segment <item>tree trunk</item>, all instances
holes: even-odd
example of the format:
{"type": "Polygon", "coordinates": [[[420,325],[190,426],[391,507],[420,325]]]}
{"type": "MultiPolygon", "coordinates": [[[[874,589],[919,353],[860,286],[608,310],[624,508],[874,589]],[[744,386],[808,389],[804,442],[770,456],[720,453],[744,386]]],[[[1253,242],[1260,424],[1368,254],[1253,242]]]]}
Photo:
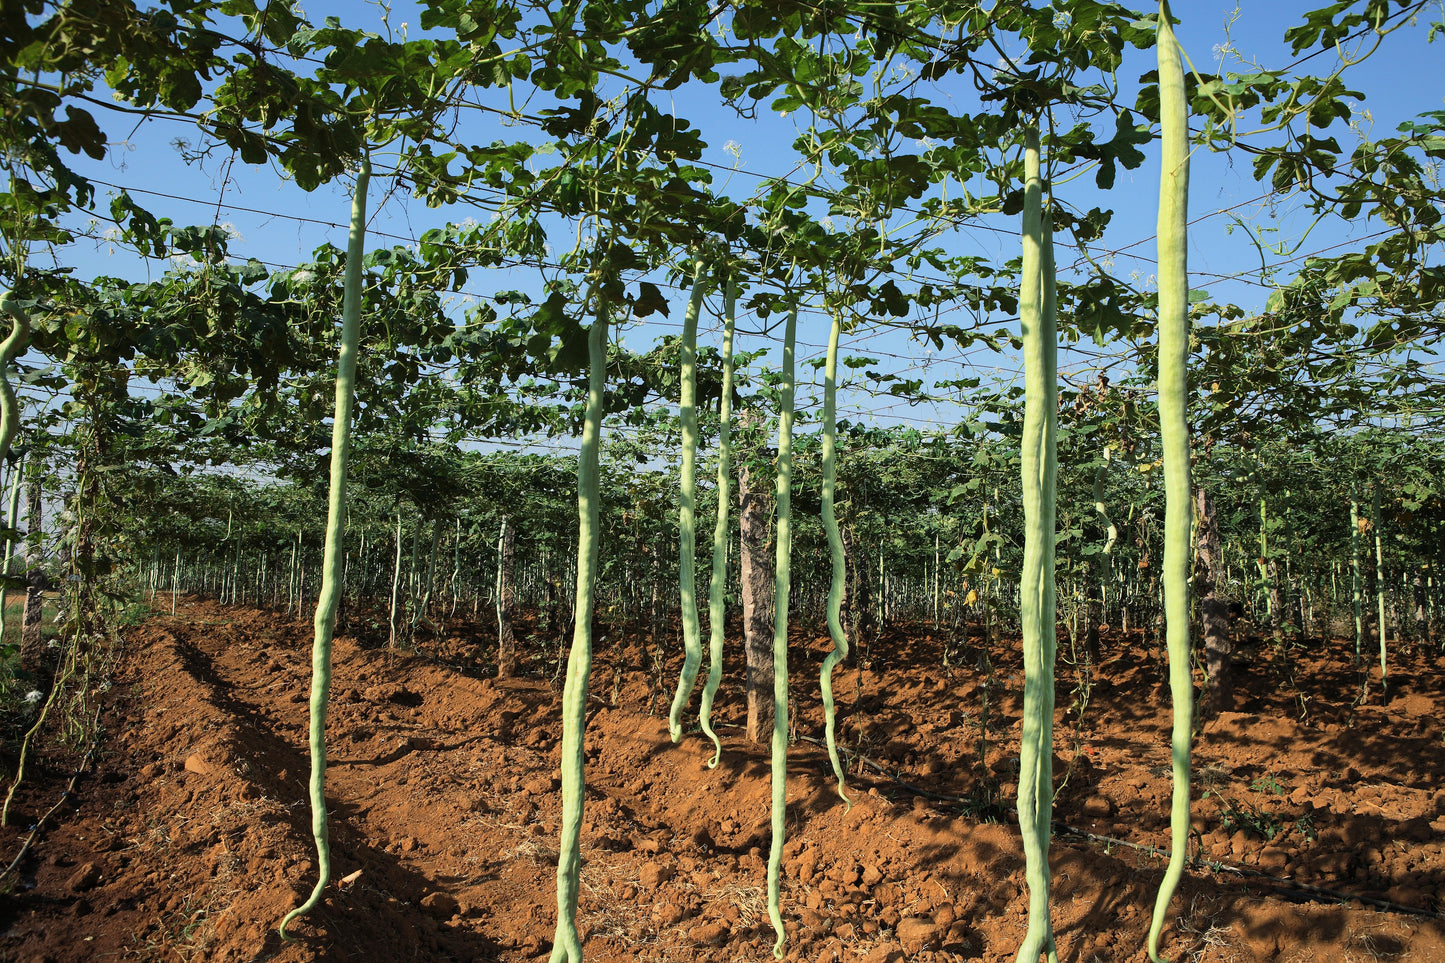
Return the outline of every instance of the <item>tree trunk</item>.
{"type": "Polygon", "coordinates": [[[515,607],[514,558],[515,529],[509,524],[510,518],[504,515],[501,521],[498,550],[497,595],[497,611],[499,632],[498,649],[498,679],[511,678],[515,671],[515,644],[512,622],[515,607]]]}
{"type": "Polygon", "coordinates": [[[1272,635],[1277,640],[1282,638],[1285,624],[1289,622],[1289,616],[1282,597],[1278,563],[1277,558],[1270,558],[1267,562],[1269,586],[1269,607],[1272,615],[1271,620],[1272,635]]]}
{"type": "Polygon", "coordinates": [[[845,531],[845,552],[850,570],[850,590],[847,595],[853,632],[850,641],[856,653],[862,647],[866,650],[869,641],[876,632],[872,593],[873,586],[870,577],[868,552],[857,550],[858,542],[851,527],[845,531]]]}
{"type": "Polygon", "coordinates": [[[104,626],[99,606],[95,559],[97,546],[95,514],[100,502],[100,475],[91,465],[101,464],[107,447],[104,434],[98,426],[93,426],[89,450],[84,449],[76,467],[77,491],[75,498],[77,523],[75,529],[71,571],[78,577],[74,583],[74,603],[79,644],[83,647],[94,646],[104,635],[104,626]]]}
{"type": "Polygon", "coordinates": [[[1088,661],[1096,666],[1101,660],[1100,627],[1104,622],[1104,601],[1102,597],[1102,584],[1096,579],[1091,579],[1086,582],[1086,613],[1083,645],[1088,661]]]}
{"type": "MultiPolygon", "coordinates": [[[[662,633],[665,620],[665,612],[663,608],[661,591],[662,569],[662,554],[660,546],[654,545],[650,547],[651,559],[651,594],[649,600],[650,640],[655,653],[661,653],[662,633]]],[[[660,661],[661,657],[656,655],[655,661],[660,661]]]]}
{"type": "Polygon", "coordinates": [[[402,516],[400,510],[397,511],[396,548],[393,570],[391,600],[389,612],[389,648],[397,647],[400,620],[399,613],[403,549],[402,536],[402,516]]]}
{"type": "Polygon", "coordinates": [[[1427,645],[1431,642],[1430,628],[1427,616],[1427,596],[1424,576],[1418,572],[1413,575],[1412,586],[1413,611],[1415,627],[1415,637],[1418,642],[1427,645]]]}
{"type": "Polygon", "coordinates": [[[42,622],[44,574],[41,567],[42,493],[39,473],[36,469],[28,481],[26,492],[28,516],[26,543],[27,589],[22,622],[20,661],[22,668],[32,672],[38,669],[44,654],[41,627],[42,622]]]}
{"type": "Polygon", "coordinates": [[[758,744],[771,732],[773,719],[773,692],[772,621],[771,612],[773,579],[768,562],[768,519],[770,514],[767,486],[759,485],[753,469],[744,466],[739,476],[740,574],[746,666],[745,691],[748,710],[746,734],[750,743],[758,744]]]}
{"type": "Polygon", "coordinates": [[[1196,491],[1197,538],[1194,575],[1195,593],[1199,601],[1206,667],[1209,684],[1208,704],[1215,712],[1231,707],[1233,681],[1231,675],[1232,641],[1229,632],[1228,605],[1219,595],[1217,589],[1223,573],[1223,564],[1218,521],[1213,501],[1203,487],[1196,491]]]}
{"type": "Polygon", "coordinates": [[[433,522],[429,552],[424,567],[416,553],[419,545],[415,535],[413,542],[413,566],[417,575],[412,602],[414,607],[410,625],[413,636],[418,626],[424,626],[440,637],[441,629],[430,617],[429,612],[431,605],[435,578],[436,558],[440,544],[440,522],[433,522]]]}
{"type": "MultiPolygon", "coordinates": [[[[1285,616],[1279,607],[1279,596],[1277,582],[1277,571],[1270,556],[1268,536],[1267,511],[1267,504],[1262,488],[1258,500],[1260,523],[1258,540],[1259,552],[1256,562],[1261,585],[1266,591],[1266,621],[1274,638],[1280,638],[1279,625],[1285,616]]],[[[1255,468],[1255,477],[1258,482],[1262,474],[1262,465],[1255,468]]]]}

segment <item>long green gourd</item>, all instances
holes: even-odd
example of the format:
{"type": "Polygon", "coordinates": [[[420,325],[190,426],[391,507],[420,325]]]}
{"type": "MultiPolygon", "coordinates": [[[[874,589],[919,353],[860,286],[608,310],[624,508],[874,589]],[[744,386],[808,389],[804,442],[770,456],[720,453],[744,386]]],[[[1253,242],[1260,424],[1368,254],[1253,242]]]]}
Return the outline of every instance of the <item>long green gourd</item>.
{"type": "MultiPolygon", "coordinates": [[[[393,571],[391,599],[389,614],[390,625],[389,648],[395,649],[397,644],[400,603],[400,592],[403,552],[403,522],[401,510],[397,509],[396,548],[393,571]]],[[[293,545],[292,552],[293,569],[295,561],[295,549],[293,545]]]]}
{"type": "Polygon", "coordinates": [[[1381,496],[1380,483],[1375,481],[1372,491],[1372,522],[1375,545],[1377,618],[1382,690],[1388,689],[1387,648],[1386,644],[1387,634],[1385,586],[1385,573],[1383,559],[1381,496]]]}
{"type": "Polygon", "coordinates": [[[695,685],[702,656],[696,589],[695,559],[696,553],[696,510],[695,503],[698,424],[696,405],[696,332],[704,290],[704,263],[700,255],[695,261],[694,282],[685,315],[680,350],[680,405],[682,446],[679,509],[679,585],[685,656],[669,717],[669,731],[674,744],[683,737],[682,716],[695,685]]]}
{"type": "Polygon", "coordinates": [[[1271,570],[1268,535],[1268,522],[1266,488],[1263,475],[1262,458],[1257,464],[1255,474],[1259,487],[1259,494],[1258,498],[1260,519],[1259,552],[1256,563],[1259,573],[1261,585],[1266,588],[1266,608],[1269,625],[1275,630],[1279,629],[1284,614],[1276,611],[1274,603],[1277,589],[1271,570]]]}
{"type": "Polygon", "coordinates": [[[353,399],[359,335],[367,192],[371,170],[369,158],[363,153],[353,196],[344,278],[341,339],[336,379],[327,522],[323,559],[322,583],[314,616],[309,736],[311,764],[309,788],[313,833],[318,855],[318,880],[308,899],[285,916],[278,929],[283,940],[290,940],[285,929],[292,920],[316,907],[330,878],[331,860],[325,792],[326,756],[325,732],[331,673],[331,653],[336,614],[342,590],[343,539],[347,507],[346,491],[353,399]]]}
{"type": "Polygon", "coordinates": [[[713,542],[711,577],[709,587],[709,672],[700,703],[700,724],[703,731],[714,743],[715,751],[708,768],[715,768],[721,759],[721,742],[711,726],[711,711],[721,679],[725,630],[725,603],[731,462],[731,396],[733,388],[736,282],[730,277],[727,282],[724,303],[723,375],[719,417],[719,457],[717,475],[718,507],[713,542]]]}
{"type": "MultiPolygon", "coordinates": [[[[28,314],[18,303],[10,290],[0,293],[0,311],[12,318],[12,330],[0,347],[0,462],[8,456],[19,419],[19,406],[15,391],[8,379],[8,366],[22,350],[29,338],[30,326],[28,314]]],[[[8,517],[8,528],[13,531],[17,525],[21,475],[20,464],[13,466],[12,486],[8,517]]],[[[7,538],[4,555],[4,574],[8,577],[10,573],[13,540],[7,538]]],[[[0,587],[0,613],[4,610],[6,592],[0,587]]],[[[0,624],[0,637],[3,637],[3,624],[0,624]]]]}
{"type": "Polygon", "coordinates": [[[1171,811],[1171,856],[1153,909],[1147,948],[1151,960],[1160,963],[1159,941],[1171,899],[1185,869],[1189,837],[1193,690],[1190,663],[1189,584],[1193,517],[1189,458],[1187,362],[1189,334],[1187,258],[1187,215],[1189,156],[1187,102],[1181,52],[1174,34],[1168,0],[1159,0],[1157,44],[1162,156],[1158,227],[1158,399],[1166,501],[1163,568],[1167,645],[1173,717],[1172,745],[1173,787],[1171,811]]]}
{"type": "Polygon", "coordinates": [[[558,917],[550,963],[581,963],[582,951],[576,920],[580,881],[582,815],[585,798],[584,761],[586,700],[592,660],[592,638],[591,625],[598,552],[599,482],[599,452],[606,365],[608,304],[599,284],[597,315],[589,335],[589,369],[588,390],[577,469],[579,526],[573,636],[563,693],[562,715],[561,776],[562,815],[557,876],[558,917]]]}
{"type": "MultiPolygon", "coordinates": [[[[24,459],[20,459],[11,467],[10,488],[6,518],[6,528],[13,533],[17,531],[19,522],[21,487],[24,463],[24,459]]],[[[9,438],[6,433],[9,426],[5,423],[13,421],[12,414],[8,409],[8,404],[0,408],[0,438],[4,438],[5,443],[0,446],[0,461],[8,454],[9,438]]],[[[13,537],[7,535],[4,545],[3,563],[3,574],[8,578],[11,574],[11,568],[15,542],[13,537]]],[[[4,613],[7,602],[7,588],[0,584],[0,613],[4,613]]],[[[8,382],[5,378],[4,367],[0,365],[0,381],[5,381],[5,388],[9,387],[8,382]]],[[[4,624],[0,621],[0,643],[3,643],[4,624]]],[[[14,414],[18,417],[18,401],[14,414]]]]}
{"type": "MultiPolygon", "coordinates": [[[[0,460],[7,456],[19,418],[19,407],[15,392],[7,377],[9,364],[21,351],[29,338],[30,326],[28,314],[19,304],[10,290],[0,293],[0,310],[12,318],[12,331],[0,346],[0,460]]],[[[31,738],[44,720],[54,696],[46,704],[34,727],[26,733],[15,775],[0,810],[0,826],[7,825],[10,802],[21,783],[31,738]]],[[[8,575],[9,555],[7,550],[6,569],[8,575]]],[[[14,468],[19,478],[19,465],[14,468]]],[[[53,686],[52,692],[57,691],[59,686],[53,686]]]]}
{"type": "Polygon", "coordinates": [[[791,547],[792,436],[795,394],[795,341],[797,310],[796,305],[789,310],[785,327],[782,370],[782,406],[780,418],[776,490],[776,563],[773,655],[774,665],[774,713],[771,749],[771,841],[767,879],[768,912],[777,936],[773,951],[774,958],[783,959],[786,935],[780,907],[780,882],[783,851],[785,841],[788,704],[787,649],[791,547]]]}
{"type": "Polygon", "coordinates": [[[846,559],[835,513],[836,469],[836,392],[838,348],[841,330],[841,315],[836,312],[832,316],[824,370],[824,413],[821,457],[823,472],[821,514],[830,550],[832,568],[827,610],[827,621],[834,647],[824,660],[820,673],[820,686],[825,718],[825,737],[831,763],[837,782],[837,792],[845,804],[845,811],[851,808],[851,801],[847,795],[845,774],[839,758],[836,742],[836,717],[832,681],[833,668],[848,655],[849,647],[841,625],[841,608],[846,572],[846,559]]]}
{"type": "Polygon", "coordinates": [[[1361,543],[1359,501],[1353,486],[1350,495],[1350,503],[1352,594],[1352,604],[1355,628],[1354,664],[1358,665],[1362,657],[1363,622],[1362,600],[1363,596],[1363,581],[1361,571],[1361,543]]]}
{"type": "Polygon", "coordinates": [[[1052,303],[1051,227],[1043,216],[1038,125],[1032,124],[1025,129],[1025,198],[1023,212],[1023,255],[1020,294],[1021,331],[1024,344],[1026,399],[1021,457],[1021,475],[1025,524],[1025,549],[1020,581],[1020,605],[1025,682],[1017,809],[1024,849],[1029,900],[1027,930],[1017,956],[1018,963],[1035,963],[1042,952],[1051,963],[1058,959],[1050,915],[1050,875],[1048,863],[1052,801],[1052,728],[1054,695],[1055,615],[1054,565],[1056,457],[1057,351],[1052,303]]]}
{"type": "Polygon", "coordinates": [[[28,314],[14,297],[12,291],[7,290],[0,294],[0,311],[12,318],[12,330],[0,346],[0,461],[8,455],[19,419],[19,407],[15,391],[8,378],[8,366],[17,358],[28,342],[30,334],[30,320],[28,314]]]}
{"type": "Polygon", "coordinates": [[[1093,487],[1094,510],[1106,531],[1106,539],[1101,551],[1101,576],[1113,577],[1113,553],[1119,537],[1118,528],[1109,514],[1105,498],[1104,484],[1112,458],[1112,449],[1106,445],[1102,451],[1102,460],[1096,471],[1093,487]]]}

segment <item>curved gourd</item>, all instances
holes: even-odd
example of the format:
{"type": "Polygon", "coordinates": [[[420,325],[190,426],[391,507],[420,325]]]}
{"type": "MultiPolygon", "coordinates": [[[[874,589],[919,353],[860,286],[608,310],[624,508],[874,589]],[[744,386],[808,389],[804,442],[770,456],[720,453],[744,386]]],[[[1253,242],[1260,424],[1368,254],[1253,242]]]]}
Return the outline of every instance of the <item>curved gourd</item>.
{"type": "Polygon", "coordinates": [[[20,354],[28,342],[30,334],[30,322],[29,315],[13,296],[13,291],[0,292],[0,311],[12,318],[12,330],[0,346],[0,461],[8,455],[19,419],[19,407],[14,387],[8,379],[8,367],[20,354]]]}
{"type": "Polygon", "coordinates": [[[696,403],[696,334],[704,288],[703,260],[699,257],[695,262],[694,283],[685,315],[680,350],[681,469],[679,506],[679,583],[681,616],[685,654],[677,689],[670,708],[669,731],[674,744],[683,737],[682,716],[695,685],[702,657],[696,590],[695,562],[696,558],[696,462],[698,431],[696,403]]]}
{"type": "Polygon", "coordinates": [[[1377,620],[1382,691],[1388,689],[1386,599],[1385,587],[1386,583],[1383,556],[1381,501],[1380,483],[1375,481],[1372,491],[1372,523],[1375,543],[1377,620]]]}
{"type": "Polygon", "coordinates": [[[601,301],[589,337],[589,369],[588,390],[578,462],[578,510],[579,524],[573,634],[562,701],[561,783],[562,813],[557,876],[558,917],[550,963],[581,963],[582,951],[576,921],[580,881],[582,815],[585,798],[584,757],[586,700],[592,660],[592,616],[598,552],[599,484],[599,453],[605,379],[608,308],[604,294],[599,291],[601,301]]]}
{"type": "Polygon", "coordinates": [[[722,676],[722,660],[725,635],[725,600],[731,464],[731,398],[733,387],[736,284],[732,278],[727,281],[724,305],[723,374],[719,419],[719,457],[717,475],[718,508],[714,532],[711,576],[709,588],[709,671],[700,704],[700,724],[703,731],[714,743],[715,751],[708,767],[715,768],[720,760],[721,744],[711,725],[711,711],[722,676]]]}
{"type": "Polygon", "coordinates": [[[838,347],[841,330],[841,316],[835,312],[832,318],[825,362],[823,435],[821,452],[823,475],[821,499],[821,514],[830,550],[832,568],[827,608],[827,622],[834,647],[824,660],[820,673],[820,686],[825,718],[825,739],[831,763],[837,782],[837,792],[847,808],[851,808],[851,801],[847,795],[845,774],[839,758],[836,742],[836,717],[832,681],[833,668],[848,655],[849,646],[841,624],[841,608],[846,572],[846,560],[835,511],[836,472],[836,392],[838,347]]]}
{"type": "Polygon", "coordinates": [[[312,679],[309,711],[311,771],[309,785],[313,837],[318,851],[318,880],[308,899],[284,917],[278,931],[287,940],[286,926],[295,918],[311,911],[318,903],[330,878],[331,860],[325,791],[326,759],[325,732],[331,673],[331,656],[336,614],[343,587],[343,547],[351,421],[358,350],[367,193],[371,170],[369,158],[363,155],[353,195],[344,278],[341,339],[336,380],[327,521],[321,585],[313,623],[312,679]]]}

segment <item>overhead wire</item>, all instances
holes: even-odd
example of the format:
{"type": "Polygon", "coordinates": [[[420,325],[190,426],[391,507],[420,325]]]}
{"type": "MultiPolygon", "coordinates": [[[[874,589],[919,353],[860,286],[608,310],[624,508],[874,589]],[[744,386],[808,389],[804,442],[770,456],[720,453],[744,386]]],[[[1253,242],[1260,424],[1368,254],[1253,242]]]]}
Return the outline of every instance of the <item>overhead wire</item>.
{"type": "MultiPolygon", "coordinates": [[[[1383,231],[1361,238],[1351,239],[1305,254],[1279,261],[1265,268],[1232,274],[1215,274],[1207,272],[1196,272],[1197,276],[1211,278],[1217,281],[1239,281],[1273,287],[1264,281],[1263,274],[1289,264],[1299,263],[1327,252],[1382,236],[1390,232],[1383,231]]],[[[318,218],[311,218],[283,212],[264,210],[231,203],[225,203],[219,198],[214,202],[141,188],[130,188],[135,192],[158,196],[173,200],[202,204],[210,207],[247,212],[264,217],[285,218],[298,223],[313,224],[335,231],[343,226],[339,223],[318,218]]],[[[1098,257],[1128,257],[1152,264],[1153,259],[1145,255],[1131,253],[1131,249],[1148,242],[1146,237],[1119,248],[1098,253],[1098,257]]],[[[1265,200],[1275,195],[1271,192],[1254,198],[1208,212],[1193,219],[1191,225],[1233,211],[1245,206],[1265,200]]],[[[699,160],[689,162],[773,182],[791,183],[785,178],[780,179],[744,168],[730,167],[699,160]]],[[[562,271],[563,265],[518,259],[512,263],[501,265],[507,269],[546,267],[562,271]]],[[[415,245],[418,241],[417,237],[377,230],[373,232],[377,236],[415,245]]],[[[985,230],[1012,237],[1016,233],[995,226],[977,222],[969,222],[969,229],[985,230]]],[[[495,296],[469,291],[453,292],[459,297],[475,299],[479,301],[495,300],[495,296]]],[[[912,361],[910,357],[900,353],[874,352],[897,360],[912,361]]],[[[653,319],[645,324],[650,327],[664,327],[677,325],[653,319]]],[[[773,340],[777,339],[766,331],[755,331],[752,336],[773,340]]],[[[294,269],[295,265],[284,265],[273,262],[261,262],[279,269],[294,269]]],[[[127,188],[95,179],[94,183],[120,190],[127,188]]],[[[682,286],[664,281],[653,282],[677,291],[682,286]]],[[[935,362],[924,362],[925,367],[935,363],[956,363],[951,360],[940,359],[935,362]]],[[[1097,354],[1098,359],[1112,360],[1118,356],[1097,354]]],[[[944,310],[950,311],[963,310],[965,306],[955,305],[944,310]]],[[[1317,51],[1295,63],[1302,62],[1324,51],[1317,51]]],[[[954,283],[945,279],[930,279],[938,283],[954,283]]],[[[907,322],[900,322],[896,327],[908,329],[907,322]]],[[[1073,266],[1081,268],[1084,262],[1080,261],[1073,266]]],[[[496,196],[506,196],[498,190],[496,196]]],[[[400,169],[395,169],[395,173],[401,174],[400,169]]],[[[812,345],[818,349],[822,345],[812,345]]]]}
{"type": "MultiPolygon", "coordinates": [[[[1382,230],[1360,237],[1352,238],[1276,261],[1266,267],[1226,274],[1193,270],[1192,275],[1217,282],[1236,281],[1256,284],[1271,289],[1278,286],[1264,281],[1263,276],[1283,266],[1301,263],[1338,249],[1387,236],[1391,230],[1382,230]]],[[[283,219],[335,229],[345,227],[338,222],[226,202],[224,203],[138,187],[129,187],[92,178],[93,183],[113,189],[161,197],[165,199],[211,207],[221,207],[269,218],[283,219]]],[[[1098,252],[1093,259],[1126,256],[1148,263],[1156,263],[1155,259],[1147,255],[1129,253],[1130,249],[1148,242],[1148,237],[1120,247],[1098,252]]],[[[1266,194],[1200,215],[1190,221],[1191,226],[1271,197],[1266,194]]],[[[506,269],[540,266],[563,271],[565,266],[555,262],[541,262],[518,258],[496,266],[506,269]]],[[[414,245],[420,245],[420,238],[377,229],[369,229],[369,234],[414,245]]],[[[476,292],[458,291],[449,293],[485,301],[495,300],[495,296],[476,292]]],[[[256,258],[259,263],[285,271],[299,266],[256,258]]],[[[661,279],[650,282],[677,291],[687,290],[685,285],[661,279]]],[[[924,276],[923,280],[938,284],[954,284],[954,280],[924,276]]],[[[99,241],[116,241],[101,235],[78,234],[99,241]]],[[[1079,269],[1088,262],[1081,259],[1072,266],[1079,269]]],[[[952,305],[944,310],[962,310],[964,306],[952,305]]]]}
{"type": "MultiPolygon", "coordinates": [[[[911,41],[938,52],[948,52],[957,48],[958,41],[935,37],[912,27],[892,21],[885,25],[865,14],[848,12],[840,14],[809,4],[818,13],[830,16],[840,16],[843,21],[862,27],[871,27],[875,29],[886,29],[896,33],[903,25],[911,41]]],[[[788,180],[787,174],[781,178],[774,175],[769,175],[743,168],[719,164],[701,159],[694,159],[687,162],[733,173],[737,173],[775,183],[786,183],[796,187],[804,186],[788,180]]],[[[539,117],[521,117],[514,111],[504,111],[468,101],[455,103],[449,106],[459,109],[485,109],[507,118],[513,123],[524,123],[538,128],[546,121],[539,117]]],[[[288,217],[299,222],[311,223],[336,228],[342,226],[334,222],[285,214],[281,212],[267,212],[238,205],[225,205],[228,209],[245,210],[265,216],[288,217]]],[[[1211,212],[1194,219],[1191,224],[1266,198],[1272,195],[1266,194],[1260,197],[1211,212]]],[[[968,226],[971,230],[995,231],[1001,234],[1010,235],[1014,232],[977,222],[970,222],[968,226]]],[[[276,50],[272,53],[295,60],[323,64],[325,61],[294,54],[289,51],[276,50]]],[[[1147,242],[1150,238],[1144,238],[1123,247],[1102,253],[1106,257],[1122,255],[1131,248],[1147,242]]],[[[176,199],[209,204],[210,202],[147,190],[144,192],[176,199]]],[[[1413,12],[1419,4],[1409,10],[1399,11],[1386,17],[1384,23],[1388,23],[1413,12]]],[[[1374,27],[1365,27],[1346,38],[1346,42],[1379,28],[1382,24],[1374,27]]],[[[1252,275],[1251,271],[1249,275],[1215,275],[1218,280],[1240,280],[1252,275]]],[[[1291,68],[1324,52],[1323,48],[1295,61],[1291,68]]],[[[380,233],[396,240],[404,240],[415,244],[417,239],[395,234],[380,233]]],[[[234,43],[242,42],[214,31],[209,31],[221,39],[234,43]]],[[[157,119],[187,119],[178,117],[172,118],[157,112],[157,119]]],[[[1128,255],[1150,263],[1152,259],[1139,255],[1128,255]]],[[[901,210],[916,214],[921,213],[910,209],[904,205],[901,210]]],[[[399,175],[403,173],[398,167],[391,172],[399,175]]],[[[117,187],[113,183],[105,186],[117,187]]],[[[97,179],[96,183],[106,184],[97,179]]],[[[962,226],[955,222],[954,227],[962,226]]],[[[144,189],[135,188],[138,192],[144,189]]],[[[493,193],[501,194],[500,190],[493,193]]],[[[1075,267],[1081,266],[1076,262],[1075,267]]]]}

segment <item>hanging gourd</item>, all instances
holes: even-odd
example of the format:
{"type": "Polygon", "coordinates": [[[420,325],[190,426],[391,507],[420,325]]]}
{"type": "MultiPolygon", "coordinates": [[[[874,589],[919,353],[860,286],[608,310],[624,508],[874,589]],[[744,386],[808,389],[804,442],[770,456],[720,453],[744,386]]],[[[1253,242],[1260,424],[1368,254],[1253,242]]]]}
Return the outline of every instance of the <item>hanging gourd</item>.
{"type": "Polygon", "coordinates": [[[767,903],[769,916],[777,936],[773,952],[781,960],[786,937],[780,906],[780,878],[785,839],[788,706],[787,643],[791,566],[791,501],[793,460],[792,449],[795,391],[795,340],[797,309],[794,305],[787,316],[784,339],[776,491],[776,563],[773,653],[774,673],[774,712],[771,750],[771,842],[767,876],[767,903]]]}
{"type": "Polygon", "coordinates": [[[309,785],[313,837],[318,851],[318,880],[308,899],[285,916],[278,929],[282,939],[289,939],[285,929],[292,920],[316,907],[330,878],[331,860],[325,791],[326,759],[325,733],[331,673],[331,653],[336,614],[343,587],[343,540],[347,509],[346,490],[355,377],[358,350],[367,192],[371,170],[369,158],[363,153],[353,196],[343,286],[342,326],[336,380],[327,519],[322,576],[313,625],[312,678],[309,710],[311,771],[309,785]]]}
{"type": "Polygon", "coordinates": [[[1017,808],[1024,850],[1028,900],[1028,926],[1017,956],[1018,963],[1036,963],[1041,952],[1054,963],[1058,956],[1050,916],[1050,876],[1048,862],[1052,804],[1052,725],[1054,710],[1055,608],[1054,558],[1055,550],[1057,371],[1051,222],[1043,215],[1039,133],[1036,123],[1025,128],[1025,182],[1022,235],[1023,251],[1019,304],[1025,363],[1025,408],[1021,454],[1021,474],[1025,529],[1024,559],[1020,577],[1020,607],[1025,683],[1017,808]]]}
{"type": "Polygon", "coordinates": [[[599,453],[605,379],[608,312],[606,293],[597,285],[599,305],[589,336],[589,379],[577,471],[579,525],[573,635],[562,698],[561,790],[562,813],[557,874],[558,917],[550,963],[581,963],[582,951],[576,920],[580,883],[582,814],[585,799],[584,756],[587,693],[592,660],[592,619],[599,544],[599,453]]]}
{"type": "Polygon", "coordinates": [[[1187,210],[1189,159],[1187,102],[1181,55],[1173,30],[1168,0],[1160,0],[1157,39],[1162,155],[1158,226],[1158,400],[1166,502],[1164,554],[1162,572],[1170,688],[1173,707],[1172,756],[1171,855],[1152,913],[1147,948],[1151,961],[1161,962],[1158,946],[1169,903],[1185,868],[1190,828],[1190,762],[1193,716],[1193,689],[1190,662],[1190,585],[1192,504],[1189,456],[1187,365],[1189,333],[1187,257],[1187,210]]]}
{"type": "Polygon", "coordinates": [[[696,513],[695,502],[698,425],[696,405],[696,332],[704,290],[704,266],[702,257],[695,259],[694,282],[685,315],[680,347],[680,380],[681,460],[679,510],[679,582],[681,617],[685,651],[684,660],[669,716],[669,731],[674,744],[683,737],[682,717],[696,682],[702,655],[698,610],[696,598],[696,513]]]}
{"type": "Polygon", "coordinates": [[[730,498],[731,454],[731,398],[733,387],[736,284],[730,277],[726,284],[724,304],[724,334],[722,352],[723,373],[719,417],[719,450],[717,476],[717,516],[714,532],[711,577],[709,587],[709,672],[701,699],[699,719],[702,730],[714,743],[715,751],[708,767],[715,768],[720,760],[721,742],[711,726],[711,711],[722,676],[722,659],[725,634],[725,601],[727,565],[728,509],[730,498]]]}
{"type": "Polygon", "coordinates": [[[0,462],[8,455],[19,419],[19,407],[15,390],[8,378],[9,365],[20,355],[29,340],[30,330],[29,315],[14,297],[12,292],[7,290],[0,294],[0,313],[10,316],[12,323],[11,332],[0,345],[0,462]]]}
{"type": "Polygon", "coordinates": [[[827,622],[834,647],[824,660],[820,673],[820,687],[825,719],[825,739],[831,763],[837,782],[837,792],[847,808],[851,808],[851,801],[846,793],[846,782],[836,743],[836,717],[832,681],[833,668],[848,655],[848,643],[841,625],[841,608],[846,572],[846,559],[835,512],[836,474],[836,393],[838,348],[841,329],[841,315],[835,311],[832,316],[824,370],[824,406],[822,448],[821,453],[823,474],[821,498],[821,514],[830,550],[831,576],[827,605],[827,622]]]}

